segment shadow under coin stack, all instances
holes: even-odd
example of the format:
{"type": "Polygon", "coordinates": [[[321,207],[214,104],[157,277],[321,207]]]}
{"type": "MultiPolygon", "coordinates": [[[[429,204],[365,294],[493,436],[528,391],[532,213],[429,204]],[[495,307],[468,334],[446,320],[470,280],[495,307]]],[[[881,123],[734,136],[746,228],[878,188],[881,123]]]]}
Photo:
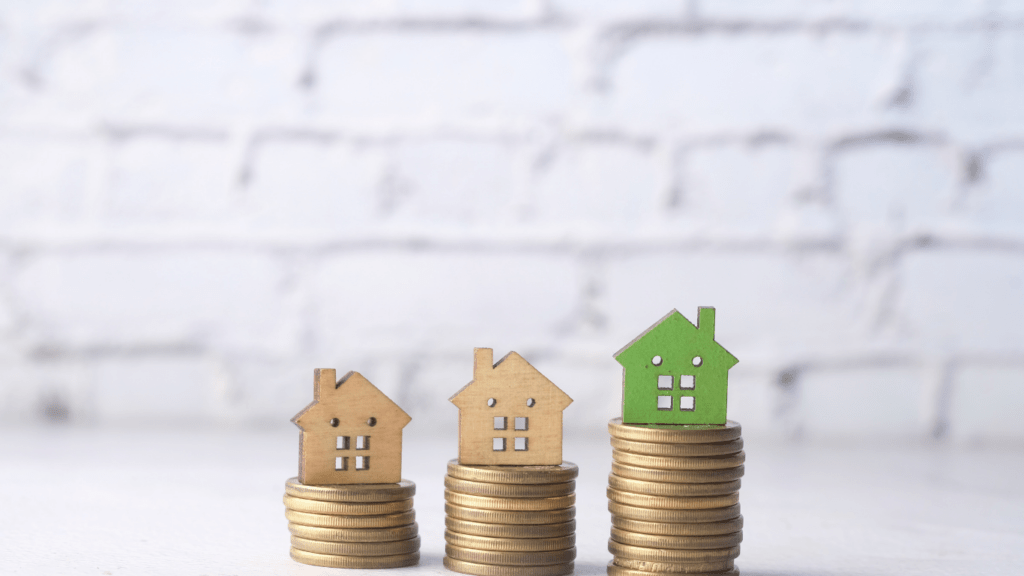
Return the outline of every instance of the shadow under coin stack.
{"type": "Polygon", "coordinates": [[[725,426],[693,425],[623,425],[620,417],[609,422],[613,459],[607,492],[612,523],[609,550],[614,556],[607,569],[609,576],[648,576],[652,574],[677,573],[731,576],[740,574],[733,561],[739,556],[743,522],[739,504],[740,479],[744,472],[744,456],[740,425],[730,420],[725,426]]]}
{"type": "Polygon", "coordinates": [[[460,465],[457,460],[450,460],[445,480],[446,514],[446,555],[443,562],[449,570],[479,576],[561,576],[573,573],[575,556],[575,479],[578,473],[577,465],[568,462],[550,466],[476,466],[460,465]]]}
{"type": "Polygon", "coordinates": [[[415,484],[407,479],[395,484],[364,484],[302,485],[296,477],[286,481],[285,512],[291,537],[291,557],[298,562],[317,566],[339,568],[390,568],[410,566],[418,564],[420,543],[413,505],[415,484]]]}

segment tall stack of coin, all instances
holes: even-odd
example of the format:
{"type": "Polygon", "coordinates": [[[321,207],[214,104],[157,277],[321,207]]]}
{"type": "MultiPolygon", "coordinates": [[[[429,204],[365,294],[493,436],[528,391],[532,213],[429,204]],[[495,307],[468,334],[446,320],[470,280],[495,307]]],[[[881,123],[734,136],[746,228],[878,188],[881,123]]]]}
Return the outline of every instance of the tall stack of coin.
{"type": "Polygon", "coordinates": [[[408,480],[393,484],[305,485],[293,478],[286,482],[284,501],[291,539],[291,557],[301,563],[324,567],[345,568],[389,568],[409,566],[418,564],[420,543],[413,505],[416,484],[408,480]]]}
{"type": "Polygon", "coordinates": [[[445,480],[446,514],[446,556],[442,562],[449,570],[477,576],[561,576],[573,573],[575,556],[575,479],[578,473],[577,465],[567,462],[557,466],[478,466],[460,465],[457,460],[450,460],[445,480]]]}
{"type": "Polygon", "coordinates": [[[740,479],[744,472],[744,456],[740,425],[732,421],[723,426],[683,425],[624,425],[619,417],[609,422],[613,459],[607,492],[612,522],[609,550],[614,556],[607,569],[609,576],[648,576],[653,573],[673,573],[738,575],[733,561],[739,556],[743,522],[739,504],[740,479]]]}

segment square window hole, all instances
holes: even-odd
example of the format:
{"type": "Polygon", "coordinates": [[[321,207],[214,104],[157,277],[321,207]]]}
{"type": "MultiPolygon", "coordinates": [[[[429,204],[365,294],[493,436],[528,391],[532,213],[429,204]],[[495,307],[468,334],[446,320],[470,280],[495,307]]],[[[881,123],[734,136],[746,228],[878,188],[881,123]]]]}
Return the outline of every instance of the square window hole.
{"type": "Polygon", "coordinates": [[[674,377],[671,375],[659,375],[657,387],[662,390],[671,390],[673,387],[673,383],[674,377]]]}
{"type": "Polygon", "coordinates": [[[695,389],[695,375],[680,375],[680,389],[695,389]]]}
{"type": "Polygon", "coordinates": [[[514,449],[517,451],[528,451],[528,439],[524,437],[516,437],[514,440],[514,449]]]}
{"type": "Polygon", "coordinates": [[[346,436],[338,436],[336,443],[336,450],[348,450],[350,445],[350,437],[346,436]]]}
{"type": "Polygon", "coordinates": [[[356,471],[367,470],[370,468],[370,456],[357,456],[356,459],[355,467],[356,471]]]}
{"type": "Polygon", "coordinates": [[[515,431],[524,431],[528,430],[528,417],[515,417],[515,431]]]}
{"type": "Polygon", "coordinates": [[[507,417],[494,417],[494,430],[507,430],[507,417]]]}
{"type": "Polygon", "coordinates": [[[684,396],[680,398],[680,410],[687,411],[693,411],[695,408],[695,398],[691,396],[684,396]]]}
{"type": "Polygon", "coordinates": [[[348,469],[348,457],[336,457],[335,464],[335,471],[344,471],[348,469]]]}
{"type": "Polygon", "coordinates": [[[493,438],[492,445],[492,451],[506,451],[506,438],[493,438]]]}
{"type": "Polygon", "coordinates": [[[657,406],[658,410],[672,410],[672,396],[657,396],[657,406]]]}
{"type": "Polygon", "coordinates": [[[368,436],[356,436],[356,450],[368,450],[370,446],[369,447],[370,437],[368,436]]]}

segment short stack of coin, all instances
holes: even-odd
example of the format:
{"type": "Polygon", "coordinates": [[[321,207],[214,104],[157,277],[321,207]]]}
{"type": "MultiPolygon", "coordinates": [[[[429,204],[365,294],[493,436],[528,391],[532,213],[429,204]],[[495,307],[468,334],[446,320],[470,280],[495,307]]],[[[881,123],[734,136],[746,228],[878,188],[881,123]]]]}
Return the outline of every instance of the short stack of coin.
{"type": "Polygon", "coordinates": [[[614,556],[607,569],[609,576],[649,576],[654,573],[714,574],[720,576],[739,575],[733,561],[739,556],[743,522],[739,504],[740,479],[744,472],[744,456],[740,424],[730,421],[724,426],[623,425],[620,417],[608,422],[614,458],[607,491],[612,522],[609,550],[614,556]]]}
{"type": "Polygon", "coordinates": [[[415,483],[405,480],[394,484],[302,485],[296,477],[286,482],[284,501],[291,539],[291,557],[301,563],[318,566],[340,568],[390,568],[410,566],[418,564],[420,543],[413,505],[415,483]]]}
{"type": "Polygon", "coordinates": [[[450,570],[477,576],[563,576],[573,573],[576,554],[575,541],[575,479],[578,473],[577,465],[567,462],[557,466],[478,466],[460,465],[457,460],[450,460],[445,480],[446,514],[446,555],[442,563],[450,570]]]}

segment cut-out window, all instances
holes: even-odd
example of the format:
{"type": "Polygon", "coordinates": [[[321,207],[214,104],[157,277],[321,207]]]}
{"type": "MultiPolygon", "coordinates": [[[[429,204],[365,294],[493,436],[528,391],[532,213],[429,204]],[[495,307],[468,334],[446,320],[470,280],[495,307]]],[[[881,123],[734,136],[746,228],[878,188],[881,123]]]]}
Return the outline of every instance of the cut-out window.
{"type": "Polygon", "coordinates": [[[339,419],[337,418],[332,418],[329,422],[329,424],[333,427],[337,427],[340,423],[339,419]]]}
{"type": "Polygon", "coordinates": [[[528,430],[528,417],[515,417],[515,431],[524,431],[528,430]]]}
{"type": "Polygon", "coordinates": [[[496,406],[496,399],[492,398],[489,398],[487,401],[487,405],[488,407],[492,407],[496,406]]]}
{"type": "Polygon", "coordinates": [[[680,389],[694,389],[695,385],[695,379],[694,375],[681,375],[680,378],[680,389]]]}
{"type": "Polygon", "coordinates": [[[514,440],[514,447],[515,451],[528,451],[528,439],[524,437],[516,437],[514,440]]]}
{"type": "Polygon", "coordinates": [[[658,378],[657,385],[658,389],[667,390],[671,390],[673,387],[673,383],[674,377],[671,375],[659,375],[658,378]]]}
{"type": "Polygon", "coordinates": [[[336,457],[335,462],[335,471],[344,471],[348,469],[348,457],[336,457]]]}
{"type": "Polygon", "coordinates": [[[374,417],[370,417],[367,421],[367,425],[371,427],[375,426],[378,420],[374,417]]]}
{"type": "Polygon", "coordinates": [[[494,430],[507,430],[507,417],[494,417],[493,422],[494,420],[494,430]]]}
{"type": "Polygon", "coordinates": [[[357,471],[366,470],[370,469],[370,456],[356,456],[355,468],[357,471]]]}
{"type": "Polygon", "coordinates": [[[652,364],[656,366],[660,366],[662,363],[662,357],[660,356],[654,356],[652,360],[652,364]]]}
{"type": "Polygon", "coordinates": [[[657,396],[657,410],[672,410],[672,396],[657,396]]]}
{"type": "Polygon", "coordinates": [[[350,446],[350,436],[337,436],[336,447],[337,450],[348,450],[350,446]]]}
{"type": "Polygon", "coordinates": [[[492,445],[492,451],[505,451],[506,447],[506,438],[493,438],[492,445]]]}
{"type": "Polygon", "coordinates": [[[680,410],[687,411],[693,411],[695,408],[695,398],[691,396],[681,396],[680,399],[680,410]]]}
{"type": "Polygon", "coordinates": [[[531,408],[535,406],[536,402],[534,398],[528,398],[526,402],[527,407],[531,407],[531,408]]]}
{"type": "Polygon", "coordinates": [[[370,447],[370,436],[356,436],[356,450],[368,450],[370,447]]]}
{"type": "Polygon", "coordinates": [[[693,366],[701,366],[702,362],[702,358],[699,356],[695,356],[692,361],[693,366]]]}

